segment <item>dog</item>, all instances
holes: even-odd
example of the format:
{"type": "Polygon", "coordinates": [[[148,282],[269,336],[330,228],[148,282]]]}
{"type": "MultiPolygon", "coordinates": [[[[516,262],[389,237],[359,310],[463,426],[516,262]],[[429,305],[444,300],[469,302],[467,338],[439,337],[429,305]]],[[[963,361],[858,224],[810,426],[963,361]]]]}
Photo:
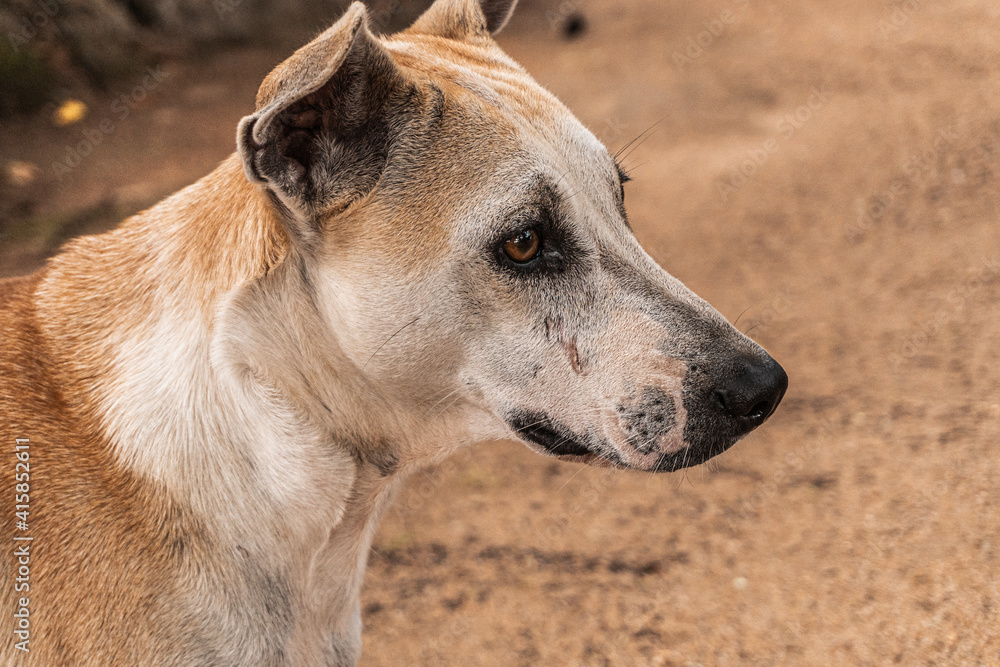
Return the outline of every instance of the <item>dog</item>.
{"type": "Polygon", "coordinates": [[[361,651],[360,588],[377,520],[408,473],[478,441],[515,437],[542,454],[587,464],[666,472],[698,464],[724,451],[771,416],[787,388],[787,375],[768,354],[649,258],[632,235],[623,204],[626,175],[602,144],[491,39],[511,15],[516,0],[437,0],[409,30],[385,38],[372,35],[362,3],[354,2],[339,21],[271,72],[260,86],[255,111],[239,122],[236,152],[212,173],[106,234],[73,240],[38,273],[0,283],[0,408],[4,438],[2,496],[17,506],[4,514],[6,553],[4,665],[354,665],[361,651]]]}

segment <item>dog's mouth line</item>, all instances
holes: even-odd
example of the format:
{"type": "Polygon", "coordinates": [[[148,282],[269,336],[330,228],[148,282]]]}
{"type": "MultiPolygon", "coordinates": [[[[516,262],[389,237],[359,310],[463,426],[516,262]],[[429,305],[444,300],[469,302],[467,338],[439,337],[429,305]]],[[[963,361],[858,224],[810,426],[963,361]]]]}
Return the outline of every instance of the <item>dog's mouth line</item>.
{"type": "Polygon", "coordinates": [[[638,470],[602,454],[592,452],[584,455],[560,455],[555,457],[559,460],[565,462],[576,463],[597,468],[610,468],[618,470],[638,470]]]}
{"type": "Polygon", "coordinates": [[[544,423],[534,423],[515,429],[519,436],[540,447],[551,454],[561,459],[576,460],[601,457],[590,448],[580,443],[570,434],[561,432],[544,423]]]}
{"type": "Polygon", "coordinates": [[[604,446],[599,439],[579,435],[566,428],[543,413],[525,413],[517,414],[508,419],[508,425],[517,436],[541,453],[568,462],[572,462],[597,467],[654,472],[671,472],[701,464],[728,449],[741,438],[723,438],[706,447],[693,450],[689,447],[667,453],[662,451],[654,461],[628,462],[619,453],[604,446]]]}
{"type": "Polygon", "coordinates": [[[575,437],[569,436],[557,430],[538,425],[540,427],[527,429],[523,428],[517,431],[522,438],[542,449],[546,453],[561,461],[576,463],[599,468],[613,468],[621,470],[628,470],[635,469],[614,456],[587,446],[579,442],[575,437]]]}

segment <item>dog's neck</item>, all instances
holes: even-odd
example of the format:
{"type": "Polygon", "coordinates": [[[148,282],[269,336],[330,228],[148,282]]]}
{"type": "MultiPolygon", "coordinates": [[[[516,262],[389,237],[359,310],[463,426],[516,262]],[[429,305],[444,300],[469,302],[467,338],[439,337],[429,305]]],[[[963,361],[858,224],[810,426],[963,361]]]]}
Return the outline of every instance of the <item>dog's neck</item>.
{"type": "MultiPolygon", "coordinates": [[[[39,305],[54,350],[74,350],[74,356],[57,365],[73,390],[66,399],[81,418],[101,415],[96,427],[122,465],[142,478],[155,480],[183,502],[201,497],[217,512],[217,504],[205,495],[238,491],[251,480],[280,500],[283,488],[293,495],[301,483],[288,462],[267,460],[284,437],[319,441],[321,432],[305,433],[293,415],[253,411],[268,395],[252,396],[254,368],[250,360],[227,358],[218,331],[233,299],[283,265],[290,248],[266,202],[244,178],[238,162],[232,158],[207,177],[101,236],[78,239],[52,261],[39,291],[39,305]],[[234,363],[250,364],[251,374],[240,377],[234,363]]],[[[353,469],[346,461],[336,465],[338,475],[353,469]]],[[[281,319],[269,324],[274,332],[282,331],[281,319]]]]}
{"type": "Polygon", "coordinates": [[[282,573],[309,620],[296,623],[295,635],[310,645],[309,636],[331,631],[356,635],[357,609],[344,617],[345,605],[357,599],[367,553],[379,513],[407,467],[405,452],[420,446],[412,439],[444,437],[444,433],[396,412],[369,391],[357,367],[337,362],[335,344],[317,317],[301,266],[263,192],[245,180],[240,163],[233,157],[202,180],[104,236],[78,239],[50,264],[39,290],[39,306],[53,350],[75,350],[74,357],[54,360],[71,410],[103,437],[114,459],[132,474],[158,487],[212,528],[218,552],[249,553],[266,569],[282,573]],[[303,364],[300,350],[330,350],[303,364]],[[376,405],[377,423],[362,422],[356,415],[372,413],[376,405]]]}

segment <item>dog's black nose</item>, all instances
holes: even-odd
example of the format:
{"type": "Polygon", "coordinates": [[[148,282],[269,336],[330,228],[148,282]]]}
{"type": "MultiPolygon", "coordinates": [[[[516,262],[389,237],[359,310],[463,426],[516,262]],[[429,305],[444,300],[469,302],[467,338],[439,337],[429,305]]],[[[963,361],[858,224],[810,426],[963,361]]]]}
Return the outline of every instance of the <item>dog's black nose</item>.
{"type": "Polygon", "coordinates": [[[788,377],[784,370],[774,359],[768,357],[764,362],[756,361],[746,365],[725,385],[715,390],[715,395],[725,412],[736,420],[743,433],[747,433],[759,426],[774,412],[781,400],[788,386],[788,377]]]}

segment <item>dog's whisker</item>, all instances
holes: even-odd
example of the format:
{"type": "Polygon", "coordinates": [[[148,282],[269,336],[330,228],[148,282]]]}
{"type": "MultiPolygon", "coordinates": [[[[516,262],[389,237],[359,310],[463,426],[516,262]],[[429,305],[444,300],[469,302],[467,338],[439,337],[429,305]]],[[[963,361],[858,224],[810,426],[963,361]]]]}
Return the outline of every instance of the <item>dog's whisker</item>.
{"type": "Polygon", "coordinates": [[[449,395],[457,389],[449,389],[447,386],[431,393],[419,401],[418,405],[425,406],[432,403],[432,401],[437,401],[440,397],[449,395]]]}
{"type": "Polygon", "coordinates": [[[647,160],[634,165],[629,167],[627,172],[629,175],[633,174],[646,165],[651,161],[647,160]]]}
{"type": "Polygon", "coordinates": [[[439,410],[438,415],[441,415],[446,413],[453,407],[463,399],[463,395],[459,393],[458,395],[454,396],[450,402],[445,405],[439,410]]]}
{"type": "Polygon", "coordinates": [[[616,152],[613,156],[615,160],[620,162],[626,160],[636,148],[642,145],[653,133],[656,127],[666,119],[661,118],[641,133],[634,138],[627,144],[616,152]],[[627,149],[628,153],[623,154],[627,149]]]}
{"type": "Polygon", "coordinates": [[[569,484],[581,473],[588,468],[586,465],[582,466],[567,479],[559,488],[556,492],[556,496],[563,491],[566,487],[569,484]]]}
{"type": "Polygon", "coordinates": [[[644,134],[625,154],[620,157],[620,160],[624,162],[655,133],[655,128],[662,121],[659,121],[649,128],[644,134]]]}
{"type": "Polygon", "coordinates": [[[415,323],[420,319],[419,315],[401,327],[381,344],[371,355],[362,368],[363,373],[367,366],[382,349],[394,338],[405,329],[415,323]]]}
{"type": "Polygon", "coordinates": [[[657,458],[655,463],[646,472],[646,484],[647,488],[653,478],[659,477],[659,469],[666,455],[665,453],[661,452],[657,458]]]}
{"type": "Polygon", "coordinates": [[[744,315],[754,306],[749,306],[745,309],[744,309],[736,319],[733,324],[734,327],[737,327],[738,323],[742,317],[744,315]]]}
{"type": "Polygon", "coordinates": [[[461,391],[461,388],[456,388],[446,394],[425,412],[425,416],[430,416],[434,409],[435,408],[449,398],[461,391]]]}
{"type": "Polygon", "coordinates": [[[555,184],[556,188],[570,172],[572,169],[572,167],[568,167],[560,176],[557,180],[555,184]]]}
{"type": "Polygon", "coordinates": [[[617,161],[624,151],[628,150],[630,147],[646,135],[656,124],[656,122],[645,130],[634,137],[627,143],[616,151],[613,155],[613,158],[617,161]]]}

